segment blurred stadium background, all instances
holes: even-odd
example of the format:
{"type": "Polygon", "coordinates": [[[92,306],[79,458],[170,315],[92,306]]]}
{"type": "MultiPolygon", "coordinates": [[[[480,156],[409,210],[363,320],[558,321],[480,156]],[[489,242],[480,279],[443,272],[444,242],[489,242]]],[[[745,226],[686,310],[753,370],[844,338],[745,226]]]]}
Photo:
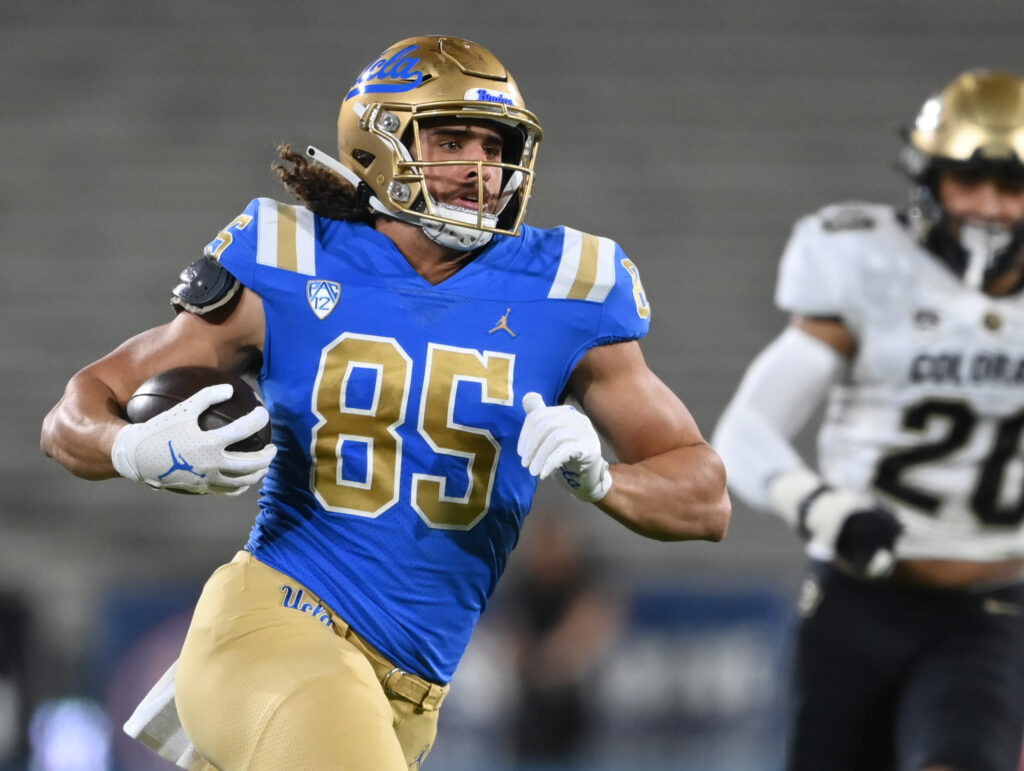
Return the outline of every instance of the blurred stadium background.
{"type": "MultiPolygon", "coordinates": [[[[167,291],[208,240],[254,196],[283,194],[269,168],[278,141],[334,147],[336,106],[355,76],[384,46],[409,35],[444,33],[468,37],[492,49],[512,71],[545,130],[529,221],[538,226],[564,224],[617,239],[639,266],[655,313],[645,350],[652,366],[680,394],[708,435],[747,361],[786,321],[770,304],[777,258],[794,218],[829,201],[853,198],[901,203],[907,187],[892,167],[899,134],[927,95],[969,66],[1023,69],[1020,38],[1024,9],[1017,0],[905,0],[732,2],[728,0],[483,3],[453,0],[428,3],[198,0],[0,0],[0,250],[0,420],[6,436],[0,451],[0,770],[79,771],[169,769],[120,737],[119,725],[175,653],[203,579],[244,542],[256,500],[184,499],[121,482],[87,483],[69,475],[38,452],[39,423],[73,372],[135,332],[170,318],[167,291]]],[[[617,620],[596,632],[608,640],[581,674],[587,722],[581,752],[543,765],[517,760],[511,728],[524,689],[513,663],[517,624],[511,590],[501,586],[455,682],[429,769],[615,768],[771,771],[779,766],[779,690],[788,615],[802,567],[801,549],[782,525],[737,506],[729,535],[721,545],[648,543],[571,500],[553,484],[542,486],[536,515],[568,526],[617,620]]],[[[528,554],[513,557],[509,587],[525,577],[528,554]]],[[[527,526],[523,552],[538,547],[527,526]]]]}

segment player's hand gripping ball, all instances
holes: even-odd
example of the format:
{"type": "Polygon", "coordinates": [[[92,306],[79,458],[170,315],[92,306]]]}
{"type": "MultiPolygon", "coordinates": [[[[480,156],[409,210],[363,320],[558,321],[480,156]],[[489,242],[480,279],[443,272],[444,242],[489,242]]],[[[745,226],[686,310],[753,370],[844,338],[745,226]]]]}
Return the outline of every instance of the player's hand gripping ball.
{"type": "Polygon", "coordinates": [[[129,424],[118,433],[112,452],[113,465],[121,475],[152,487],[194,493],[240,494],[264,477],[277,449],[270,441],[269,414],[249,385],[236,375],[213,368],[192,366],[177,368],[160,373],[141,385],[125,406],[129,424]]]}
{"type": "MultiPolygon", "coordinates": [[[[213,404],[198,416],[198,426],[205,431],[220,428],[247,414],[261,404],[255,392],[242,378],[231,373],[210,367],[198,366],[185,366],[164,371],[144,382],[135,392],[126,406],[127,419],[132,423],[142,423],[184,401],[206,387],[226,383],[232,384],[233,390],[230,399],[213,404]]],[[[247,452],[259,451],[271,441],[271,430],[269,422],[257,432],[225,448],[230,451],[247,452]]]]}

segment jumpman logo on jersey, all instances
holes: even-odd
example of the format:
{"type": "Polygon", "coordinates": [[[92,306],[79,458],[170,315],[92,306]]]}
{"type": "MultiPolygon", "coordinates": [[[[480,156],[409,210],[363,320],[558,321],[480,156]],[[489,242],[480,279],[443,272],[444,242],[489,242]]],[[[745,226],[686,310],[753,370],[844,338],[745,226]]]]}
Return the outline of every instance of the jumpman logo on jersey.
{"type": "Polygon", "coordinates": [[[193,465],[189,463],[181,456],[176,454],[171,441],[167,441],[172,461],[171,467],[164,473],[158,476],[159,479],[162,479],[175,471],[180,470],[188,472],[200,478],[204,478],[206,475],[196,471],[193,465]]]}
{"type": "Polygon", "coordinates": [[[508,325],[508,317],[512,308],[507,308],[505,314],[501,316],[498,322],[487,334],[492,334],[497,331],[502,330],[506,331],[513,337],[517,336],[516,333],[511,330],[508,325]]]}

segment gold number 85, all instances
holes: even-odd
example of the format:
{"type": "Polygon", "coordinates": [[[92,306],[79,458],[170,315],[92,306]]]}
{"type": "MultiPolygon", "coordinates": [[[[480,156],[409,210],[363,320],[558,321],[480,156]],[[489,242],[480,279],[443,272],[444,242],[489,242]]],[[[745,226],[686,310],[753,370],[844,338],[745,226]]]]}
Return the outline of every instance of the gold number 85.
{"type": "MultiPolygon", "coordinates": [[[[312,437],[312,489],[321,504],[329,511],[368,517],[378,517],[398,500],[403,451],[399,427],[405,423],[410,389],[412,361],[394,338],[344,333],[323,350],[312,405],[318,419],[312,437]],[[365,408],[347,405],[348,381],[356,370],[369,371],[374,380],[373,399],[365,408]],[[346,441],[366,449],[366,471],[364,480],[355,481],[343,478],[342,453],[346,441]]],[[[501,446],[487,429],[455,423],[453,416],[459,382],[479,382],[483,403],[512,406],[513,355],[428,344],[428,351],[417,429],[434,452],[464,459],[469,482],[464,496],[447,495],[447,477],[418,473],[412,476],[412,505],[428,527],[469,530],[488,512],[501,446]]]]}

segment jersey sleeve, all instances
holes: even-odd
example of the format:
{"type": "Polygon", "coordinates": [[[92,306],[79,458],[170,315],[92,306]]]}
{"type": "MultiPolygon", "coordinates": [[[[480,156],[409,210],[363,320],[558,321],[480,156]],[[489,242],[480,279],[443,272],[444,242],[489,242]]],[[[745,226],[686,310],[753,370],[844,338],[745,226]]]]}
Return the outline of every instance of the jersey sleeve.
{"type": "Polygon", "coordinates": [[[589,329],[590,340],[586,347],[641,338],[647,334],[650,322],[651,308],[636,266],[625,254],[619,245],[610,239],[589,234],[567,227],[547,231],[544,237],[551,238],[551,248],[557,250],[557,266],[547,294],[549,300],[583,301],[584,305],[599,313],[597,324],[589,329]]]}
{"type": "Polygon", "coordinates": [[[776,304],[783,310],[800,315],[824,317],[845,317],[850,310],[851,290],[856,278],[854,274],[855,258],[851,260],[849,233],[856,230],[855,223],[849,226],[842,223],[850,218],[849,210],[842,207],[829,207],[799,220],[795,226],[781,258],[775,295],[776,304]]]}
{"type": "Polygon", "coordinates": [[[204,249],[204,255],[217,261],[249,289],[255,289],[255,277],[261,214],[266,207],[263,199],[253,199],[243,212],[226,225],[204,249]]]}
{"type": "Polygon", "coordinates": [[[613,243],[615,278],[614,284],[605,301],[597,344],[602,344],[643,338],[649,332],[651,312],[651,307],[636,266],[625,254],[619,245],[613,243]]]}

